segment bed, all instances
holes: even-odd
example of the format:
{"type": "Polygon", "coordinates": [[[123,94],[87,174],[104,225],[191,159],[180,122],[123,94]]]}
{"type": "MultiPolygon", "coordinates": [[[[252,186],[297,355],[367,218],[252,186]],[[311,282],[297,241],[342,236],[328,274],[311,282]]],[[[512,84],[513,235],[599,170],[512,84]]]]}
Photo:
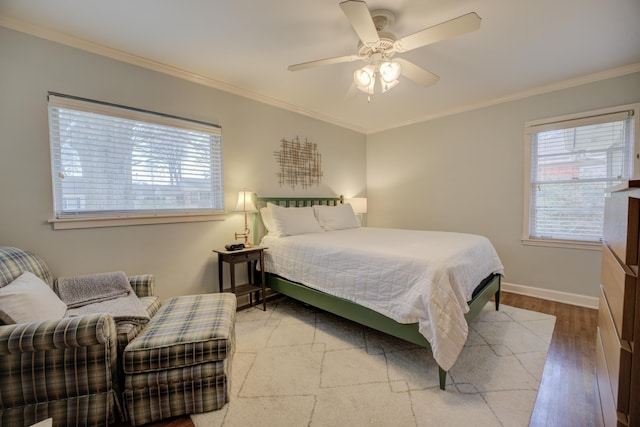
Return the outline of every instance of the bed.
{"type": "Polygon", "coordinates": [[[265,251],[266,286],[276,292],[374,329],[432,350],[439,367],[439,387],[444,390],[447,370],[452,366],[466,340],[467,324],[493,296],[498,311],[502,265],[489,240],[481,236],[457,233],[360,227],[352,222],[355,218],[349,206],[343,205],[343,198],[294,198],[260,197],[256,200],[262,215],[256,217],[254,238],[269,249],[265,251]],[[280,224],[285,220],[289,231],[273,226],[276,213],[280,224]],[[320,227],[307,217],[310,208],[320,227]],[[295,222],[286,215],[297,214],[295,222]],[[383,241],[384,245],[376,248],[376,241],[383,241]],[[306,206],[305,210],[286,209],[306,206]],[[299,220],[304,210],[305,220],[299,220]]]}

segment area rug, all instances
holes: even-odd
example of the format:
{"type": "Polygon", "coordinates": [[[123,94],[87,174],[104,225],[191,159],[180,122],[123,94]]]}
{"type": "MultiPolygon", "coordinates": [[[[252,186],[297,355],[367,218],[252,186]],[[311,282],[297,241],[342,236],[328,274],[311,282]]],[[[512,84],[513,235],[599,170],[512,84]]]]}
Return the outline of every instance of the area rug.
{"type": "Polygon", "coordinates": [[[499,312],[490,302],[470,325],[468,341],[454,367],[448,372],[446,391],[439,390],[437,366],[429,350],[388,336],[284,297],[269,304],[266,312],[253,307],[236,313],[236,351],[232,361],[230,402],[220,410],[191,416],[196,427],[231,426],[477,426],[527,426],[533,409],[555,321],[553,316],[502,305],[499,312]]]}

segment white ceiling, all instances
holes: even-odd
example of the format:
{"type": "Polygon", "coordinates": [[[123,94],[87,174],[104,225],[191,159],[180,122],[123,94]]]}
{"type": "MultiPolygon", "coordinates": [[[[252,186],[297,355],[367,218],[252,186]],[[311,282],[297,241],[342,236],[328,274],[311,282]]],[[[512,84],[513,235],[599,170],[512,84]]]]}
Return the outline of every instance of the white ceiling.
{"type": "Polygon", "coordinates": [[[390,9],[396,16],[396,23],[388,30],[401,37],[469,12],[475,12],[483,19],[479,30],[399,55],[440,76],[438,83],[426,88],[402,77],[399,85],[386,93],[373,95],[370,104],[365,93],[347,100],[345,96],[351,85],[353,71],[364,63],[352,62],[293,72],[287,70],[288,65],[319,59],[356,53],[358,38],[339,6],[339,0],[109,0],[0,0],[0,25],[156,69],[315,117],[365,133],[369,133],[502,101],[613,76],[640,71],[640,0],[367,0],[370,9],[390,9]]]}

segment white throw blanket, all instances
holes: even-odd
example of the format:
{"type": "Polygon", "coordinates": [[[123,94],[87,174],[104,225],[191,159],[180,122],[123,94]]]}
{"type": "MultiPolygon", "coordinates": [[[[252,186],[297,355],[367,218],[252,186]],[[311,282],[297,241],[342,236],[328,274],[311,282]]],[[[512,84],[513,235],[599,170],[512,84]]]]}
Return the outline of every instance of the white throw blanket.
{"type": "Polygon", "coordinates": [[[265,270],[293,281],[354,302],[376,311],[401,323],[419,323],[419,331],[431,344],[436,362],[447,371],[455,362],[467,338],[468,328],[464,315],[469,309],[467,301],[471,300],[473,291],[482,280],[493,273],[503,274],[503,266],[495,250],[487,238],[472,234],[362,227],[358,228],[290,236],[282,238],[264,236],[261,245],[269,247],[265,254],[265,270]]]}
{"type": "Polygon", "coordinates": [[[97,313],[109,313],[116,322],[143,324],[147,323],[150,319],[145,307],[134,292],[125,273],[117,272],[103,273],[65,278],[57,278],[55,285],[55,289],[62,301],[66,303],[68,308],[66,316],[76,316],[97,313]]]}

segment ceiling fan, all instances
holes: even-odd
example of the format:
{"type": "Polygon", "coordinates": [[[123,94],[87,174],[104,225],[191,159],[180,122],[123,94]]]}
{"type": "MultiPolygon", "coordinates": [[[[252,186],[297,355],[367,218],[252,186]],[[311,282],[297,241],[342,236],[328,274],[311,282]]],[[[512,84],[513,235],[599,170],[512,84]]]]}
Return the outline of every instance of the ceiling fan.
{"type": "Polygon", "coordinates": [[[385,10],[370,10],[363,0],[347,0],[339,4],[360,39],[356,54],[322,59],[288,66],[289,71],[297,71],[319,66],[362,60],[369,64],[354,71],[354,84],[357,89],[373,95],[378,79],[383,93],[397,85],[399,76],[402,75],[424,86],[431,86],[439,80],[438,76],[402,58],[392,58],[396,53],[408,51],[479,29],[481,19],[476,13],[472,12],[422,30],[399,39],[393,34],[384,30],[394,22],[395,18],[392,12],[385,10]]]}

